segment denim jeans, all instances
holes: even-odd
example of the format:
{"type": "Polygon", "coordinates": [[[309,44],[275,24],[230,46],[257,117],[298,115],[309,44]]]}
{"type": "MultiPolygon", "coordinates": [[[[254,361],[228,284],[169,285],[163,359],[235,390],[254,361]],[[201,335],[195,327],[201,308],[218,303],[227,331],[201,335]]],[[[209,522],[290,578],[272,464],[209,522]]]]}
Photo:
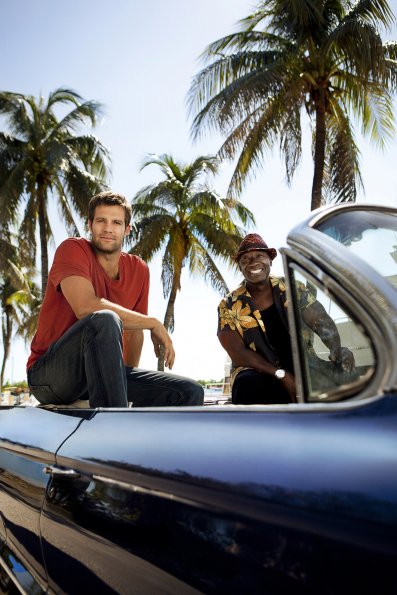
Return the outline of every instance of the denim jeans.
{"type": "Polygon", "coordinates": [[[204,397],[203,389],[199,383],[184,377],[166,373],[127,367],[124,364],[122,354],[123,350],[122,323],[118,315],[109,310],[100,310],[78,321],[63,334],[28,370],[28,384],[33,395],[43,404],[68,404],[78,399],[89,399],[90,407],[127,407],[129,400],[134,406],[145,407],[179,405],[202,405],[204,397]]]}

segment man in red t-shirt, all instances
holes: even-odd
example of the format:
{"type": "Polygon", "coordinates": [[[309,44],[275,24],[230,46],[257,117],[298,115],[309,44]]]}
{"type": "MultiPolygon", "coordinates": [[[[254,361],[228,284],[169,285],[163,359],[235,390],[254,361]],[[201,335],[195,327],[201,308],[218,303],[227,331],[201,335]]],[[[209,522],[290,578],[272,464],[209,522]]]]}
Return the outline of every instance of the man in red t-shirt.
{"type": "Polygon", "coordinates": [[[143,342],[143,330],[150,330],[156,356],[163,345],[166,366],[172,370],[175,354],[171,339],[162,322],[147,315],[149,283],[148,266],[138,257],[121,251],[123,241],[130,231],[131,207],[124,196],[108,191],[99,194],[90,199],[88,223],[92,239],[68,238],[57,248],[49,275],[47,287],[40,313],[37,331],[33,339],[27,366],[28,381],[31,392],[43,404],[67,404],[79,399],[89,399],[90,407],[126,407],[129,400],[136,406],[199,405],[203,403],[203,388],[197,383],[187,378],[138,368],[143,342]]]}

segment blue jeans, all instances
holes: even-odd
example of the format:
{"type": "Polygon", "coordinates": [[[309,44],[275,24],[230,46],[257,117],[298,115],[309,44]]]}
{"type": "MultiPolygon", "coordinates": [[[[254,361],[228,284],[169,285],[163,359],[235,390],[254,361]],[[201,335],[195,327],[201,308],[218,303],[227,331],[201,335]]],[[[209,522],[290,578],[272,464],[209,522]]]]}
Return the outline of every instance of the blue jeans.
{"type": "Polygon", "coordinates": [[[200,384],[188,378],[166,373],[127,367],[123,363],[123,329],[121,319],[111,310],[100,310],[78,321],[63,334],[28,370],[28,384],[33,395],[43,404],[67,404],[79,399],[89,399],[90,407],[127,407],[129,401],[135,406],[144,407],[182,405],[203,405],[204,391],[200,384]]]}

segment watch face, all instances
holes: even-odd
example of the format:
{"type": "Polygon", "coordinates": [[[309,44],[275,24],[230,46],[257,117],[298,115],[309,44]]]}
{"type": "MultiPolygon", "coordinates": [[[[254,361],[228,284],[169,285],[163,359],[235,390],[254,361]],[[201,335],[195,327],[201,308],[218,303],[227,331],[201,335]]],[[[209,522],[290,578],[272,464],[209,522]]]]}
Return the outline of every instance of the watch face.
{"type": "Polygon", "coordinates": [[[284,378],[286,374],[285,370],[281,369],[277,369],[279,370],[276,370],[275,375],[278,379],[282,379],[284,378]]]}

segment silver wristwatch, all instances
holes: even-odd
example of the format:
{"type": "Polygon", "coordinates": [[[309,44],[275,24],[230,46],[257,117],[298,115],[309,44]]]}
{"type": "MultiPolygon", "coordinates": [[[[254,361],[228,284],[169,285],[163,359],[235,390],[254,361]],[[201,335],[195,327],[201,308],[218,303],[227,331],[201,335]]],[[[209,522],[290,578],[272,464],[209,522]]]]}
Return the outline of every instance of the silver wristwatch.
{"type": "Polygon", "coordinates": [[[286,371],[283,369],[280,368],[276,370],[274,374],[276,378],[280,380],[286,377],[286,371]]]}

